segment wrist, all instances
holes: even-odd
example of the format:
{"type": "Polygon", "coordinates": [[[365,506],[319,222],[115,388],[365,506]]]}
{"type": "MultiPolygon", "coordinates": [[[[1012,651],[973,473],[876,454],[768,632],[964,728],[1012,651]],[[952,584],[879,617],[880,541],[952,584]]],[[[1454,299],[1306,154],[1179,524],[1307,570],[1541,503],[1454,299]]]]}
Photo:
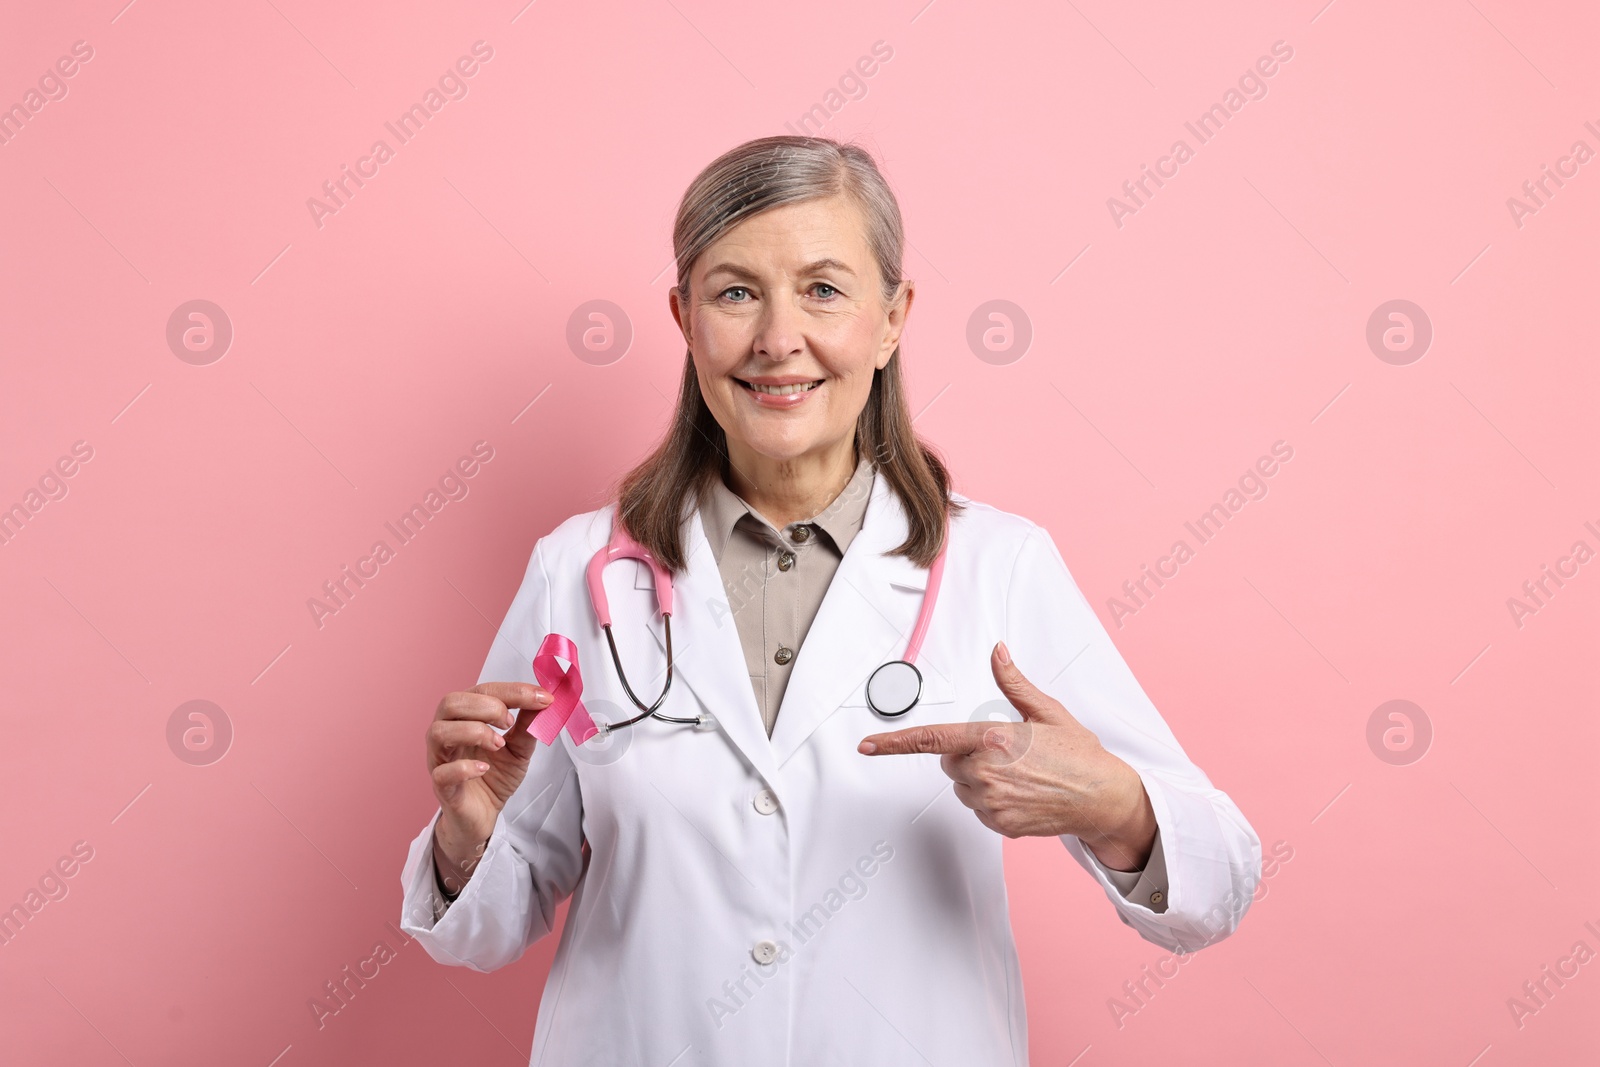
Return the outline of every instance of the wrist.
{"type": "Polygon", "coordinates": [[[1137,771],[1125,762],[1119,760],[1123,772],[1115,777],[1117,784],[1109,788],[1116,799],[1110,804],[1111,816],[1104,824],[1107,831],[1083,842],[1106,867],[1121,871],[1138,871],[1147,864],[1153,848],[1158,825],[1149,796],[1137,771]]]}
{"type": "Polygon", "coordinates": [[[435,829],[432,842],[432,858],[439,883],[447,899],[453,900],[464,888],[481,860],[488,843],[488,838],[474,841],[469,837],[463,837],[449,829],[441,818],[435,829]]]}

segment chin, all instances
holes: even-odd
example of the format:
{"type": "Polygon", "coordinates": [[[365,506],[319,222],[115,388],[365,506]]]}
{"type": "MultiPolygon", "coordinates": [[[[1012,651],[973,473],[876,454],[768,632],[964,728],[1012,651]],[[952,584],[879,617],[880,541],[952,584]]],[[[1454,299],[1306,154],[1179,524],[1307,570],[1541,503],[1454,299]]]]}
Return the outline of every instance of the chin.
{"type": "Polygon", "coordinates": [[[808,453],[817,447],[818,442],[809,435],[771,434],[757,432],[746,437],[747,444],[752,450],[769,459],[777,461],[786,461],[795,459],[808,453]]]}

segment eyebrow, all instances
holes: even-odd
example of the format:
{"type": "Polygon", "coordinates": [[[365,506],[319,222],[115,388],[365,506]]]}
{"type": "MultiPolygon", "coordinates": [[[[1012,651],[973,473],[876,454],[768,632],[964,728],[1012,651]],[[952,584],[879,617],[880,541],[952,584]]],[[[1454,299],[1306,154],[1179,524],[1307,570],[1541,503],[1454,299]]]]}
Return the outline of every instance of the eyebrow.
{"type": "MultiPolygon", "coordinates": [[[[803,275],[809,275],[830,269],[854,277],[855,273],[851,268],[839,260],[831,258],[824,258],[806,265],[798,272],[803,275]]],[[[720,263],[706,272],[706,278],[719,273],[730,275],[735,278],[754,281],[759,280],[756,274],[748,269],[733,263],[720,263]]]]}

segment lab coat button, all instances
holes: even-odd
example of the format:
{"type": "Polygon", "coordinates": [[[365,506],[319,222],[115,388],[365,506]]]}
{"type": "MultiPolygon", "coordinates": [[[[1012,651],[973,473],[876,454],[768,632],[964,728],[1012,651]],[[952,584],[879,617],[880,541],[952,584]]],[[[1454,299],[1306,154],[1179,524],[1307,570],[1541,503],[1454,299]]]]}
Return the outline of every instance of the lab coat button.
{"type": "Polygon", "coordinates": [[[1159,905],[1164,899],[1164,894],[1160,891],[1155,891],[1151,893],[1149,900],[1151,905],[1159,905]]]}
{"type": "Polygon", "coordinates": [[[786,647],[780,647],[776,652],[774,656],[774,661],[779,665],[786,665],[791,662],[794,657],[794,652],[790,649],[786,647]]]}
{"type": "Polygon", "coordinates": [[[763,940],[756,943],[752,950],[752,956],[758,964],[767,965],[775,961],[778,955],[778,946],[773,941],[763,940]]]}
{"type": "Polygon", "coordinates": [[[769,790],[762,789],[754,796],[754,808],[763,815],[770,815],[777,811],[778,803],[773,793],[769,790]]]}

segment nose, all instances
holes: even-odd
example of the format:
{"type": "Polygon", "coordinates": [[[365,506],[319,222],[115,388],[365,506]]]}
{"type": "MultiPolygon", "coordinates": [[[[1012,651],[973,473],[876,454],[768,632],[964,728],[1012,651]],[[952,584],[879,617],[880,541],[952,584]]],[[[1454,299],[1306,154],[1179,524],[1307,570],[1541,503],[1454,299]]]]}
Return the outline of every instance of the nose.
{"type": "Polygon", "coordinates": [[[785,295],[767,301],[763,306],[753,341],[754,354],[770,360],[783,360],[799,355],[804,347],[804,316],[797,301],[785,295]]]}

